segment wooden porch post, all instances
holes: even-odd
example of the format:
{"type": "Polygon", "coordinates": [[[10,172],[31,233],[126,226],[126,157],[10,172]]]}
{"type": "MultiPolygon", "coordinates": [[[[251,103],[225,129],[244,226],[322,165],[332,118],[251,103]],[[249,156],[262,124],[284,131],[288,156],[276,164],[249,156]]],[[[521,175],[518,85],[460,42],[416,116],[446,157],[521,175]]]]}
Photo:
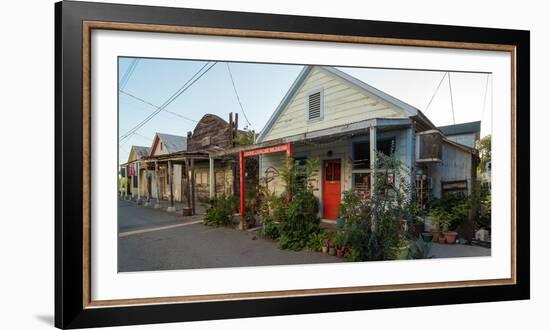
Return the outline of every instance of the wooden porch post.
{"type": "Polygon", "coordinates": [[[185,167],[184,164],[181,164],[180,184],[180,200],[183,206],[184,200],[184,195],[185,195],[184,191],[185,187],[184,180],[185,176],[184,175],[185,171],[185,167]]]}
{"type": "Polygon", "coordinates": [[[209,195],[211,199],[215,197],[216,193],[215,188],[215,176],[214,163],[214,159],[215,158],[211,157],[209,159],[209,195]]]}
{"type": "Polygon", "coordinates": [[[129,185],[128,172],[128,165],[126,165],[125,168],[125,179],[124,191],[124,195],[125,199],[128,199],[128,189],[129,185]]]}
{"type": "Polygon", "coordinates": [[[195,201],[196,196],[195,195],[195,174],[194,159],[192,158],[190,159],[191,171],[191,200],[192,214],[194,215],[196,214],[195,201]]]}
{"type": "Polygon", "coordinates": [[[240,229],[244,229],[245,204],[245,161],[244,152],[240,150],[239,155],[239,181],[240,195],[239,199],[240,203],[240,229]]]}
{"type": "Polygon", "coordinates": [[[372,126],[369,128],[370,138],[370,142],[369,140],[370,148],[370,168],[371,172],[370,179],[370,187],[371,197],[374,190],[375,182],[376,179],[375,170],[377,146],[377,136],[376,127],[372,126]]]}
{"type": "Polygon", "coordinates": [[[175,210],[174,202],[173,183],[173,168],[172,161],[170,160],[168,160],[168,180],[170,188],[170,205],[167,209],[168,212],[174,212],[175,210]]]}
{"type": "Polygon", "coordinates": [[[185,160],[185,165],[187,188],[186,187],[187,195],[187,206],[190,210],[192,208],[191,197],[191,189],[190,170],[189,161],[186,157],[185,160]]]}
{"type": "Polygon", "coordinates": [[[146,206],[150,206],[151,202],[151,197],[152,189],[151,184],[152,186],[151,179],[151,175],[149,172],[149,166],[147,162],[147,168],[145,171],[146,186],[147,198],[145,204],[146,206]]]}
{"type": "Polygon", "coordinates": [[[155,181],[157,196],[157,203],[155,204],[155,208],[159,208],[161,207],[160,198],[160,186],[158,168],[158,163],[155,159],[155,181]]]}
{"type": "Polygon", "coordinates": [[[138,161],[136,162],[137,172],[137,184],[138,188],[136,189],[138,190],[137,201],[138,205],[142,203],[141,196],[141,182],[140,175],[141,177],[140,168],[140,162],[138,161]]]}

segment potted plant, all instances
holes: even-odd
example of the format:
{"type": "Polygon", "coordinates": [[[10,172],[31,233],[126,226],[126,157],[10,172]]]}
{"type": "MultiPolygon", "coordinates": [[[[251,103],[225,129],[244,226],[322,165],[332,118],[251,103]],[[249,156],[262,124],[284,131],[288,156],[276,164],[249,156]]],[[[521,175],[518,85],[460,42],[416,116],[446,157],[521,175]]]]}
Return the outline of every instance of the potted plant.
{"type": "Polygon", "coordinates": [[[321,249],[322,253],[328,253],[330,240],[330,232],[328,231],[323,231],[319,234],[319,238],[321,243],[321,249]]]}
{"type": "Polygon", "coordinates": [[[415,216],[415,221],[413,222],[414,230],[414,236],[417,237],[423,233],[425,227],[424,220],[422,217],[418,216],[416,218],[415,216]]]}
{"type": "Polygon", "coordinates": [[[476,203],[476,199],[466,199],[464,200],[455,201],[455,205],[451,208],[450,215],[451,220],[448,225],[445,231],[444,230],[445,239],[448,244],[453,244],[456,242],[458,234],[455,230],[468,216],[472,203],[476,203]]]}
{"type": "Polygon", "coordinates": [[[432,217],[432,222],[436,228],[438,228],[437,232],[434,232],[433,240],[442,244],[445,243],[445,237],[441,233],[441,228],[445,232],[448,228],[450,224],[452,219],[450,214],[443,208],[437,207],[430,210],[430,214],[432,217]]]}
{"type": "Polygon", "coordinates": [[[418,239],[413,242],[412,243],[410,249],[410,257],[413,259],[430,259],[434,256],[430,253],[431,249],[431,243],[420,239],[418,239]]]}
{"type": "Polygon", "coordinates": [[[322,253],[328,253],[329,247],[329,241],[328,239],[324,239],[322,243],[322,245],[321,249],[322,253]]]}
{"type": "Polygon", "coordinates": [[[433,235],[433,233],[431,232],[424,232],[420,235],[422,236],[422,240],[425,242],[432,242],[434,240],[433,235]]]}
{"type": "Polygon", "coordinates": [[[398,243],[393,249],[395,255],[395,259],[398,260],[403,260],[408,259],[409,256],[410,244],[408,240],[401,238],[398,242],[398,243]]]}
{"type": "Polygon", "coordinates": [[[334,244],[334,241],[332,240],[329,241],[329,246],[328,251],[329,255],[334,256],[336,255],[336,248],[334,244]]]}
{"type": "Polygon", "coordinates": [[[345,241],[344,233],[341,231],[339,231],[335,233],[334,240],[333,239],[334,246],[336,249],[337,256],[342,257],[343,257],[345,252],[344,239],[345,241]]]}
{"type": "Polygon", "coordinates": [[[446,231],[442,234],[444,234],[444,237],[447,244],[454,244],[456,241],[458,234],[456,231],[446,231]]]}

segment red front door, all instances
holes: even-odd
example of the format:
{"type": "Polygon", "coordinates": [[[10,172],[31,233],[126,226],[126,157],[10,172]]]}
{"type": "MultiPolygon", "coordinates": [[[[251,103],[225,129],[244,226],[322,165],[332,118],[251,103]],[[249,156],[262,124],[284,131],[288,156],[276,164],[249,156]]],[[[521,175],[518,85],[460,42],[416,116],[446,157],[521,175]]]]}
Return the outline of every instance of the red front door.
{"type": "Polygon", "coordinates": [[[340,160],[325,160],[323,163],[323,218],[332,220],[336,220],[338,217],[338,213],[341,197],[341,186],[340,182],[341,178],[341,164],[340,160]]]}

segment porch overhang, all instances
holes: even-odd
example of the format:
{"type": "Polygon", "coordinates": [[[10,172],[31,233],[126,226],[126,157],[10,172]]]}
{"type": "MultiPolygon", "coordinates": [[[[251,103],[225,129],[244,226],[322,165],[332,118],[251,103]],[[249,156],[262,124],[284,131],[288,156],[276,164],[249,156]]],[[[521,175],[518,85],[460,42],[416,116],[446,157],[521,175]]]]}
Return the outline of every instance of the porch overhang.
{"type": "Polygon", "coordinates": [[[271,140],[251,145],[242,146],[211,153],[211,157],[220,157],[237,154],[241,152],[250,152],[256,150],[309,141],[314,141],[331,140],[338,137],[347,136],[353,137],[354,136],[368,134],[369,128],[376,127],[379,131],[390,130],[408,127],[412,126],[412,119],[408,118],[391,119],[385,118],[376,118],[348,124],[297,134],[286,137],[271,140]]]}

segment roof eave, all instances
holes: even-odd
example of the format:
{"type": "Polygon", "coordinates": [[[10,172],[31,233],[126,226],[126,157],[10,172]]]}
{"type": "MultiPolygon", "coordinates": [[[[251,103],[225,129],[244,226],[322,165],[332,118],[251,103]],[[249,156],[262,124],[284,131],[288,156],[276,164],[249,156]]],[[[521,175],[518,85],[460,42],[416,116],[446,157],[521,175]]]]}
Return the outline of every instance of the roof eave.
{"type": "Polygon", "coordinates": [[[261,143],[265,138],[267,134],[271,130],[277,119],[288,104],[296,91],[301,85],[313,67],[311,66],[304,66],[304,67],[295,80],[285,95],[276,109],[272,114],[264,127],[256,139],[256,143],[261,143]]]}

